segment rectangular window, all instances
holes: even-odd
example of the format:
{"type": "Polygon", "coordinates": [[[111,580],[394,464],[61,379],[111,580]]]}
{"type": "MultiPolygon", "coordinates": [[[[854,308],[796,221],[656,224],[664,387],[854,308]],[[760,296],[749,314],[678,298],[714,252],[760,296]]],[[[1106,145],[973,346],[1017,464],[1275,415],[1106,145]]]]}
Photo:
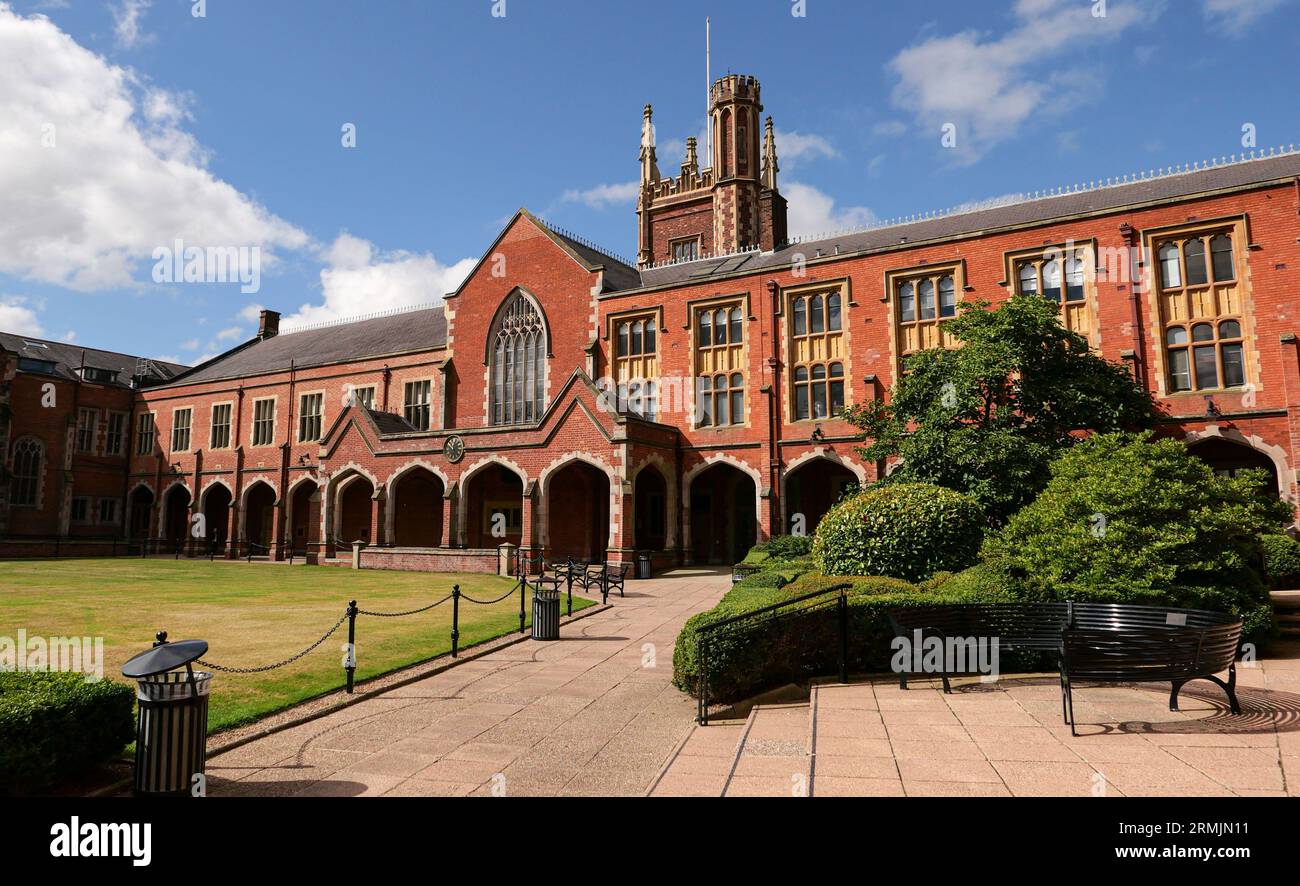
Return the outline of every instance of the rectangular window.
{"type": "Polygon", "coordinates": [[[112,412],[107,415],[104,451],[105,455],[114,456],[122,456],[125,440],[127,414],[118,412],[112,412]]]}
{"type": "Polygon", "coordinates": [[[818,420],[836,416],[845,407],[845,377],[843,318],[843,296],[839,288],[831,291],[794,293],[789,296],[787,307],[790,335],[789,351],[792,365],[791,380],[793,387],[793,420],[818,420]]]}
{"type": "Polygon", "coordinates": [[[696,382],[696,427],[718,427],[745,424],[745,386],[744,309],[740,303],[699,307],[694,317],[696,382]]]}
{"type": "Polygon", "coordinates": [[[1065,328],[1091,339],[1095,324],[1090,295],[1096,276],[1096,261],[1094,251],[1091,246],[1068,250],[1063,247],[1053,247],[1030,254],[1020,253],[1011,257],[1010,265],[1016,292],[1022,295],[1038,295],[1054,303],[1058,309],[1061,323],[1065,328]]]}
{"type": "Polygon", "coordinates": [[[1242,294],[1236,266],[1238,227],[1185,232],[1153,242],[1166,359],[1168,388],[1172,392],[1190,392],[1245,387],[1248,383],[1242,294]]]}
{"type": "Polygon", "coordinates": [[[699,258],[700,252],[700,239],[695,237],[673,241],[670,243],[672,259],[675,262],[693,261],[699,258]]]}
{"type": "Polygon", "coordinates": [[[656,420],[658,402],[656,381],[658,373],[658,319],[656,313],[617,318],[614,322],[615,351],[614,374],[618,387],[620,411],[639,415],[652,421],[656,420]]]}
{"type": "Polygon", "coordinates": [[[173,423],[171,441],[171,452],[188,452],[190,448],[192,410],[188,408],[173,410],[173,423]]]}
{"type": "Polygon", "coordinates": [[[78,410],[78,418],[76,432],[76,448],[79,453],[91,453],[94,449],[96,427],[98,414],[96,409],[83,407],[78,410]]]}
{"type": "Polygon", "coordinates": [[[98,504],[98,522],[105,524],[115,524],[119,522],[120,504],[118,499],[110,498],[100,498],[98,504]]]}
{"type": "Polygon", "coordinates": [[[71,504],[71,522],[84,524],[89,522],[90,507],[90,499],[85,497],[73,497],[71,504]]]}
{"type": "Polygon", "coordinates": [[[960,264],[889,276],[891,295],[894,302],[895,330],[900,371],[904,370],[906,358],[923,350],[953,347],[953,341],[945,330],[943,322],[956,316],[960,293],[963,287],[960,264]]]}
{"type": "Polygon", "coordinates": [[[368,409],[374,410],[375,386],[366,386],[364,387],[350,387],[350,402],[363,406],[368,409]]]}
{"type": "Polygon", "coordinates": [[[154,415],[150,413],[141,413],[138,418],[137,429],[136,454],[142,456],[150,455],[154,452],[156,437],[156,424],[154,415]]]}
{"type": "Polygon", "coordinates": [[[424,431],[430,429],[431,419],[431,396],[432,382],[428,380],[405,383],[404,389],[404,417],[406,421],[418,430],[424,431]]]}
{"type": "Polygon", "coordinates": [[[231,433],[232,404],[214,404],[212,411],[210,437],[210,449],[225,449],[230,447],[231,433]]]}
{"type": "Polygon", "coordinates": [[[322,436],[323,406],[323,393],[301,394],[298,427],[298,434],[299,442],[307,442],[318,441],[322,436]]]}
{"type": "Polygon", "coordinates": [[[269,398],[254,401],[251,446],[268,446],[273,444],[275,431],[275,415],[276,407],[275,400],[269,398]]]}

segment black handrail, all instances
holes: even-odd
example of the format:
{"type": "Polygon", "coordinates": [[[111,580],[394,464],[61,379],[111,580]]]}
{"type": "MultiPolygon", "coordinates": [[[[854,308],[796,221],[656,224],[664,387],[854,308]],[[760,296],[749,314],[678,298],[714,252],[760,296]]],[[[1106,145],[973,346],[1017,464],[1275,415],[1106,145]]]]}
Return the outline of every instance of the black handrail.
{"type": "Polygon", "coordinates": [[[839,674],[841,683],[848,683],[848,631],[847,592],[853,588],[852,583],[842,583],[832,587],[773,604],[703,625],[697,629],[698,690],[697,697],[697,722],[702,726],[708,726],[708,644],[714,633],[725,627],[764,616],[771,616],[783,610],[817,599],[836,595],[839,621],[839,674]]]}

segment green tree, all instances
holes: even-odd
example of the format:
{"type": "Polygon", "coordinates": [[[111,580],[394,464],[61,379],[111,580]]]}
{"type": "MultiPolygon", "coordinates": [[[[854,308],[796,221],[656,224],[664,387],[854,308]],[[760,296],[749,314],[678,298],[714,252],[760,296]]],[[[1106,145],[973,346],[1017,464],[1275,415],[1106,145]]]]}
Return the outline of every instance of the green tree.
{"type": "Polygon", "coordinates": [[[1001,523],[1043,489],[1052,457],[1081,438],[1081,432],[1134,431],[1154,426],[1157,411],[1149,394],[1137,384],[1126,368],[1093,354],[1086,339],[1060,325],[1056,305],[1038,296],[1016,296],[994,309],[985,301],[970,302],[945,328],[960,344],[955,349],[929,349],[908,358],[905,375],[896,383],[887,401],[875,401],[850,408],[845,417],[865,432],[870,442],[858,451],[868,460],[903,459],[889,481],[928,482],[969,494],[979,502],[994,523],[1001,523]]]}
{"type": "Polygon", "coordinates": [[[1264,472],[1250,472],[1234,478],[1220,477],[1176,439],[1152,440],[1148,434],[1099,434],[1066,451],[1052,463],[1050,481],[1037,499],[1010,518],[1003,530],[987,538],[982,555],[1021,576],[1028,596],[1043,599],[1101,600],[1233,611],[1246,618],[1249,632],[1258,634],[1271,623],[1271,611],[1261,573],[1263,565],[1261,537],[1277,531],[1291,516],[1290,506],[1264,490],[1268,479],[1264,472]]]}

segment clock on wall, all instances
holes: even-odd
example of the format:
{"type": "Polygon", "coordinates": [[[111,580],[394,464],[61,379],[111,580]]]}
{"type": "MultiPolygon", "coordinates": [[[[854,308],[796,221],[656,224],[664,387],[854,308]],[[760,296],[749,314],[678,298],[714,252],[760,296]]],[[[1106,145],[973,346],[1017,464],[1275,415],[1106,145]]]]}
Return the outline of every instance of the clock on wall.
{"type": "Polygon", "coordinates": [[[443,452],[445,456],[450,463],[455,464],[460,462],[464,456],[465,452],[465,446],[462,438],[457,435],[453,435],[445,440],[443,452]]]}

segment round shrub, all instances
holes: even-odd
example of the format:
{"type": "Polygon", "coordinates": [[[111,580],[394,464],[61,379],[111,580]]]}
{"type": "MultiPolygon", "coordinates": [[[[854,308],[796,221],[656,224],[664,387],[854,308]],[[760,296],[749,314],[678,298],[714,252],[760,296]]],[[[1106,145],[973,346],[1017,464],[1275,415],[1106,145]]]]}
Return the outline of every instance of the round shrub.
{"type": "Polygon", "coordinates": [[[1300,542],[1286,534],[1264,535],[1260,540],[1263,551],[1265,572],[1270,586],[1276,589],[1291,589],[1300,587],[1300,542]]]}
{"type": "Polygon", "coordinates": [[[978,554],[986,521],[980,506],[970,496],[927,483],[897,483],[873,487],[836,505],[821,520],[814,539],[813,554],[817,566],[827,575],[879,575],[920,582],[941,571],[958,571],[972,564],[978,554]]]}
{"type": "Polygon", "coordinates": [[[1095,436],[1073,447],[1051,464],[1051,479],[1039,497],[1011,518],[1001,532],[989,538],[984,551],[986,559],[1002,563],[1012,574],[1023,575],[1026,596],[1037,599],[1110,601],[1234,612],[1243,618],[1247,637],[1259,638],[1271,627],[1271,609],[1261,573],[1261,536],[1276,535],[1282,523],[1290,518],[1290,506],[1262,491],[1262,476],[1221,477],[1177,440],[1116,434],[1095,436]]]}
{"type": "Polygon", "coordinates": [[[104,680],[88,684],[84,675],[76,673],[0,672],[0,791],[38,791],[75,778],[116,758],[134,737],[133,708],[136,692],[129,686],[104,680]]]}

